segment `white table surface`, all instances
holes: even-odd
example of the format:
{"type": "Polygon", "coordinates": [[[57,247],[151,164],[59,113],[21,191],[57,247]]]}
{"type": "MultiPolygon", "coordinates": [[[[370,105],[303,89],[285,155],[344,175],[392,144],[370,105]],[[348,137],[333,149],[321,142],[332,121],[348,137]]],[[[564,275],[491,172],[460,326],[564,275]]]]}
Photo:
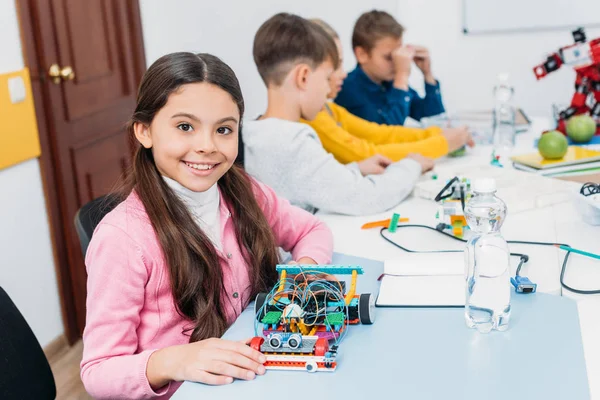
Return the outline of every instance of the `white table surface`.
{"type": "MultiPolygon", "coordinates": [[[[510,245],[511,251],[530,255],[530,260],[521,273],[538,284],[538,291],[571,297],[578,302],[578,306],[591,398],[600,400],[600,295],[580,295],[561,289],[559,278],[564,251],[546,247],[526,245],[510,245]]],[[[328,224],[334,234],[334,250],[341,253],[384,261],[401,258],[404,252],[387,242],[380,236],[379,229],[361,230],[363,223],[390,218],[394,212],[410,219],[410,224],[421,224],[434,227],[439,221],[434,218],[438,206],[432,201],[412,196],[386,213],[357,217],[320,213],[316,215],[328,224]]],[[[583,221],[573,202],[568,201],[546,207],[509,214],[501,232],[507,240],[516,240],[566,243],[574,247],[600,253],[600,226],[591,226],[583,221]]],[[[394,234],[386,233],[405,247],[416,250],[455,249],[464,248],[462,244],[437,233],[405,227],[394,234]]],[[[565,284],[578,289],[600,289],[600,261],[572,254],[565,275],[565,284]]],[[[446,173],[470,167],[489,165],[492,149],[488,146],[479,146],[469,150],[468,156],[457,158],[442,158],[436,163],[435,172],[446,173]]],[[[514,154],[534,152],[534,140],[544,130],[549,128],[550,121],[543,119],[534,119],[530,131],[518,135],[514,154]]],[[[579,187],[580,183],[564,182],[566,186],[579,187]]]]}

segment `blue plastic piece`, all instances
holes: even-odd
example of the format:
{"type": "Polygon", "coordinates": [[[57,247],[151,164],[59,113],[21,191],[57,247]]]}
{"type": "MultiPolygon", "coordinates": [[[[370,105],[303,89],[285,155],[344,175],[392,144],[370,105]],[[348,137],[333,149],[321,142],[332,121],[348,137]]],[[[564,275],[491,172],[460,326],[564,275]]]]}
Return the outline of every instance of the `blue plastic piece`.
{"type": "MultiPolygon", "coordinates": [[[[332,302],[334,301],[328,301],[327,303],[327,307],[343,307],[346,305],[345,301],[341,300],[343,301],[332,302]]],[[[357,298],[353,298],[350,303],[349,306],[357,306],[358,302],[358,300],[357,298]]]]}
{"type": "Polygon", "coordinates": [[[284,270],[291,274],[297,274],[303,272],[314,272],[325,273],[333,275],[351,275],[353,271],[357,271],[359,275],[364,273],[362,267],[355,265],[316,265],[280,264],[276,266],[276,271],[280,272],[284,270]]]}
{"type": "Polygon", "coordinates": [[[538,285],[530,281],[529,278],[521,276],[516,276],[511,279],[511,283],[515,288],[516,293],[535,293],[538,285]]]}
{"type": "MultiPolygon", "coordinates": [[[[290,299],[286,297],[279,297],[279,300],[278,298],[277,303],[283,304],[287,305],[290,304],[290,299]]],[[[274,304],[275,304],[275,301],[271,302],[274,304]]]]}

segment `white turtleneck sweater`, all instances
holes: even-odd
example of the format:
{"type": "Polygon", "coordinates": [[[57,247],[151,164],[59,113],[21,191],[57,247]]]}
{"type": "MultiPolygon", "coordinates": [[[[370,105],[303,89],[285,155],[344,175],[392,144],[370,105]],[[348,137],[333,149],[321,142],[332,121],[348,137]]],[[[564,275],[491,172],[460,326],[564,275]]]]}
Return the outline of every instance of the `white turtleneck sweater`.
{"type": "Polygon", "coordinates": [[[162,177],[169,186],[184,203],[197,224],[208,237],[217,249],[221,250],[222,246],[221,235],[221,226],[219,210],[220,204],[220,195],[216,183],[206,191],[202,192],[195,192],[186,188],[176,181],[167,177],[162,177]]]}

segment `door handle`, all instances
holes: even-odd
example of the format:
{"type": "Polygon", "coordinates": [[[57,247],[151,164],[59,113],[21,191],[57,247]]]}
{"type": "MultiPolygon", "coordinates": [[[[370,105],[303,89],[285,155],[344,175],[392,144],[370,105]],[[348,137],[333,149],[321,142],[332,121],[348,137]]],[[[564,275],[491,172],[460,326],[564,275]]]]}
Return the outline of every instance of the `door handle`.
{"type": "Polygon", "coordinates": [[[54,84],[59,84],[63,81],[72,81],[75,77],[75,72],[71,66],[66,66],[62,68],[56,63],[50,66],[48,73],[49,76],[52,80],[54,84]]]}

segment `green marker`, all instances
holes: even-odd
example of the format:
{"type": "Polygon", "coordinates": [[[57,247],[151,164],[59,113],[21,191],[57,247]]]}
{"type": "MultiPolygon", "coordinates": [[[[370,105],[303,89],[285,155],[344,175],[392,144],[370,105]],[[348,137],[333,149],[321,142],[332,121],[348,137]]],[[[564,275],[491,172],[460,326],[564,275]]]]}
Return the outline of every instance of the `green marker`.
{"type": "Polygon", "coordinates": [[[400,216],[398,213],[394,213],[390,221],[390,226],[389,224],[388,230],[393,233],[395,233],[397,229],[398,222],[400,218],[400,216]]]}

